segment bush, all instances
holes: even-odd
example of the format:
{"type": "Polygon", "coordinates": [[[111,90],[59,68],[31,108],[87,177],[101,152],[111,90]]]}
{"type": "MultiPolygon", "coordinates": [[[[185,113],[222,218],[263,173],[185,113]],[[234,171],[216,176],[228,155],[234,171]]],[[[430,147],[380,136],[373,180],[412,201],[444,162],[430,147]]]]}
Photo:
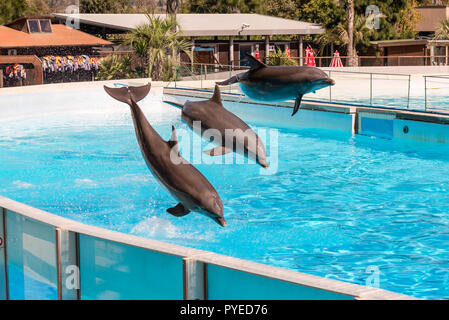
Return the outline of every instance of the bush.
{"type": "Polygon", "coordinates": [[[270,54],[268,58],[268,65],[274,66],[285,65],[292,65],[294,66],[299,64],[294,60],[287,56],[287,54],[279,49],[277,49],[275,53],[270,54]]]}
{"type": "Polygon", "coordinates": [[[99,69],[97,79],[100,80],[126,79],[133,78],[137,78],[137,72],[132,68],[131,57],[128,55],[112,55],[102,60],[99,69]]]}

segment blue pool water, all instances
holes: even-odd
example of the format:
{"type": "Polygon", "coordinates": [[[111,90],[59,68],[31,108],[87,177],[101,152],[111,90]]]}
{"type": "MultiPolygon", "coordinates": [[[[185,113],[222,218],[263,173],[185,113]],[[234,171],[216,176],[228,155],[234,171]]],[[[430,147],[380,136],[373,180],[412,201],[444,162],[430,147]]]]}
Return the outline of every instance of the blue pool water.
{"type": "MultiPolygon", "coordinates": [[[[0,112],[0,194],[50,212],[91,225],[273,265],[316,275],[365,285],[370,278],[372,268],[380,270],[379,283],[381,288],[428,299],[449,298],[449,196],[449,145],[395,141],[323,130],[295,130],[279,129],[278,172],[273,175],[261,175],[257,165],[201,164],[196,166],[213,184],[223,200],[228,227],[222,228],[202,215],[194,213],[179,219],[167,214],[164,210],[177,204],[157,183],[146,167],[137,144],[128,107],[110,100],[100,89],[82,92],[55,93],[44,98],[36,93],[24,98],[23,103],[34,101],[31,107],[0,112]]],[[[149,120],[163,137],[169,139],[172,123],[180,132],[189,130],[180,119],[179,110],[160,103],[161,96],[153,95],[144,100],[141,104],[149,120]]],[[[275,124],[259,124],[254,129],[275,128],[275,124]]],[[[181,154],[187,153],[181,140],[181,154]]],[[[270,138],[266,147],[270,151],[270,138]]]]}

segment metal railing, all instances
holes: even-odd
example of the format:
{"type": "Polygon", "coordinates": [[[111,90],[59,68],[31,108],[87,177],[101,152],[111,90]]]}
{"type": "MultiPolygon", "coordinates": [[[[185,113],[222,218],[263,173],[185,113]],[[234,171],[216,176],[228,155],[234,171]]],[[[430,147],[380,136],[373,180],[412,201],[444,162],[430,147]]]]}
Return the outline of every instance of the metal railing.
{"type": "Polygon", "coordinates": [[[424,92],[425,110],[445,109],[441,103],[448,100],[446,99],[449,95],[449,75],[424,75],[424,92]],[[438,102],[438,106],[434,109],[431,104],[432,102],[430,93],[430,89],[439,94],[435,95],[439,97],[438,102]]]}
{"type": "MultiPolygon", "coordinates": [[[[411,81],[411,75],[407,74],[372,72],[347,71],[336,68],[331,70],[323,70],[332,78],[336,81],[336,86],[320,90],[313,96],[306,96],[304,100],[315,100],[339,103],[350,103],[356,105],[388,107],[392,106],[406,109],[410,109],[411,81]],[[381,94],[375,90],[375,84],[381,81],[386,81],[395,82],[388,87],[396,87],[396,91],[385,94],[381,94]],[[344,83],[345,80],[353,81],[353,83],[344,83]],[[362,92],[364,87],[367,92],[362,92]]],[[[234,65],[225,65],[218,68],[213,64],[195,64],[183,65],[177,69],[178,73],[173,87],[178,87],[178,81],[184,82],[179,86],[188,88],[189,84],[184,81],[188,80],[200,81],[200,86],[191,84],[194,88],[208,89],[212,90],[216,81],[228,79],[234,75],[248,70],[250,68],[245,66],[237,67],[234,65]]],[[[227,92],[243,95],[238,84],[227,86],[227,92]]]]}
{"type": "MultiPolygon", "coordinates": [[[[336,74],[339,75],[345,75],[345,79],[348,80],[354,79],[368,81],[369,87],[369,93],[367,98],[359,100],[360,105],[361,104],[372,106],[378,105],[379,106],[389,106],[393,105],[409,109],[410,108],[411,86],[411,75],[409,74],[366,72],[347,71],[337,70],[327,70],[329,77],[334,79],[336,74]],[[397,81],[406,82],[406,89],[403,95],[397,94],[395,96],[385,95],[376,95],[384,100],[386,97],[394,100],[387,104],[381,103],[376,104],[375,101],[374,82],[377,81],[397,81]],[[353,77],[348,77],[348,75],[352,75],[353,77]]],[[[333,87],[329,87],[329,102],[348,100],[346,99],[337,99],[333,95],[333,92],[337,89],[333,87]]],[[[357,101],[353,97],[350,102],[357,104],[357,101]]],[[[362,87],[361,83],[358,87],[362,87]]],[[[338,78],[337,80],[337,86],[338,84],[338,78]]],[[[351,88],[356,90],[357,88],[351,88]]]]}

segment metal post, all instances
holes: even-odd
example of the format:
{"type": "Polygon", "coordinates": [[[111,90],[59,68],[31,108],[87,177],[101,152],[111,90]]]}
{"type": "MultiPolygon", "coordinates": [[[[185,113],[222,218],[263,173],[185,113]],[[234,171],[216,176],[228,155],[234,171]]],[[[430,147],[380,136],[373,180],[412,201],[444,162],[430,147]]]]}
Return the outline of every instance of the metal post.
{"type": "Polygon", "coordinates": [[[7,237],[6,224],[6,211],[4,208],[0,208],[0,300],[9,300],[9,296],[8,273],[7,252],[6,235],[7,237]]]}
{"type": "Polygon", "coordinates": [[[195,260],[190,258],[183,258],[183,296],[184,300],[197,300],[195,299],[203,300],[207,299],[207,280],[205,276],[206,272],[205,271],[206,267],[204,263],[195,260]]]}
{"type": "Polygon", "coordinates": [[[201,88],[203,88],[203,84],[202,79],[203,81],[202,76],[202,64],[200,64],[200,80],[201,88]]]}
{"type": "Polygon", "coordinates": [[[57,273],[57,278],[58,300],[76,300],[80,299],[80,274],[78,252],[79,248],[78,247],[77,234],[73,232],[57,228],[56,231],[56,251],[57,273]]]}
{"type": "Polygon", "coordinates": [[[298,52],[299,60],[299,65],[302,66],[304,65],[304,48],[303,37],[301,34],[299,37],[299,47],[298,52]]]}
{"type": "Polygon", "coordinates": [[[424,76],[425,86],[424,85],[425,89],[425,111],[427,111],[427,76],[424,76]]]}
{"type": "Polygon", "coordinates": [[[374,74],[370,73],[370,104],[372,107],[373,103],[373,75],[374,74]]]}
{"type": "Polygon", "coordinates": [[[410,102],[411,86],[411,76],[409,73],[408,86],[408,99],[407,108],[408,110],[410,106],[410,102]]]}

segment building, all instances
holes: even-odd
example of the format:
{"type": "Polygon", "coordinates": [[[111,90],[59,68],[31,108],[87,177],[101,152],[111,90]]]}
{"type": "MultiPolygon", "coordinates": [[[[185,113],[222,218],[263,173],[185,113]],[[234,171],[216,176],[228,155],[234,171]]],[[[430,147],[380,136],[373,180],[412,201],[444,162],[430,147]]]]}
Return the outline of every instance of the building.
{"type": "Polygon", "coordinates": [[[66,25],[56,24],[52,23],[51,17],[46,16],[32,17],[22,18],[4,25],[0,25],[0,65],[2,72],[3,85],[17,85],[16,81],[12,78],[6,77],[7,68],[13,65],[19,64],[24,66],[26,71],[27,77],[19,84],[37,84],[53,82],[92,80],[92,70],[85,70],[80,69],[75,72],[69,68],[69,62],[64,65],[64,58],[69,57],[78,57],[83,56],[85,60],[89,57],[94,57],[98,55],[98,50],[106,46],[113,46],[111,42],[102,39],[80,31],[66,27],[66,25]],[[43,70],[43,57],[54,57],[55,63],[62,63],[63,67],[59,71],[43,70]]]}
{"type": "MultiPolygon", "coordinates": [[[[320,25],[275,17],[256,14],[178,14],[177,18],[182,36],[189,38],[193,43],[192,51],[195,62],[218,65],[227,65],[242,66],[248,63],[245,57],[245,53],[255,54],[257,50],[262,60],[269,52],[278,48],[282,50],[289,49],[292,57],[303,57],[304,47],[303,37],[307,35],[321,34],[325,31],[320,25]],[[285,36],[285,40],[280,39],[285,36]],[[295,36],[293,41],[291,36],[295,36]]],[[[63,14],[53,14],[54,19],[62,23],[74,19],[79,23],[80,30],[93,34],[101,34],[105,36],[109,34],[118,34],[127,32],[148,21],[146,15],[142,14],[79,14],[75,15],[63,14]]],[[[189,60],[185,55],[181,57],[181,61],[185,62],[189,60]]]]}
{"type": "Polygon", "coordinates": [[[416,27],[416,30],[419,32],[420,36],[428,36],[433,37],[438,26],[441,21],[449,19],[449,6],[423,6],[415,8],[420,14],[421,18],[416,27]]]}

